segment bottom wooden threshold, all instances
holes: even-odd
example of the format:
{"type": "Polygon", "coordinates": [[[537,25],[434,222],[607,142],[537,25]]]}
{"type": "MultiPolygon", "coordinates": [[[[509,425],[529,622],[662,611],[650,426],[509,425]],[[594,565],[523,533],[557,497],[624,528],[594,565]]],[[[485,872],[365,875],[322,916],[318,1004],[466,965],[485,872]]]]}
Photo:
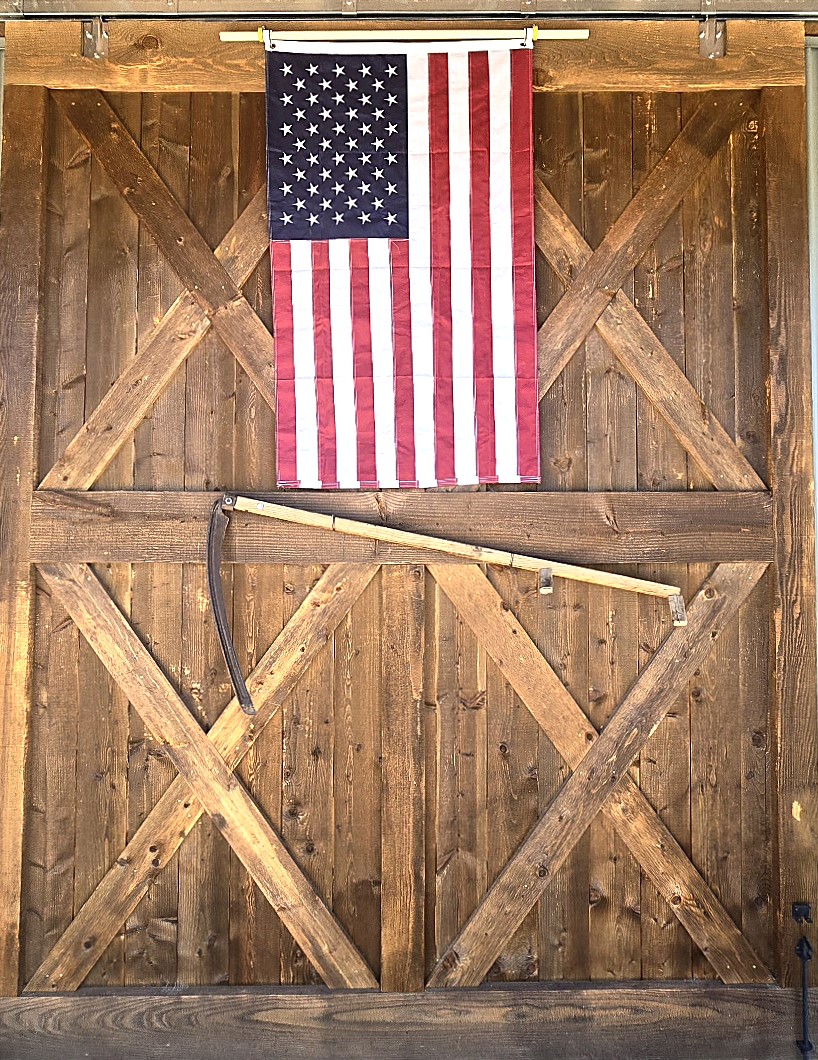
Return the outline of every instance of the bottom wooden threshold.
{"type": "MultiPolygon", "coordinates": [[[[0,999],[0,1057],[22,1060],[153,1060],[157,1058],[180,1060],[259,1060],[286,1056],[288,1060],[343,1060],[347,1058],[479,1060],[490,1058],[558,1060],[789,1060],[798,1053],[794,1041],[799,1036],[800,998],[798,991],[773,987],[726,987],[717,983],[638,984],[541,984],[430,992],[423,995],[336,992],[299,988],[138,991],[128,990],[0,999]]],[[[818,990],[812,990],[813,1007],[818,1001],[818,990]]]]}

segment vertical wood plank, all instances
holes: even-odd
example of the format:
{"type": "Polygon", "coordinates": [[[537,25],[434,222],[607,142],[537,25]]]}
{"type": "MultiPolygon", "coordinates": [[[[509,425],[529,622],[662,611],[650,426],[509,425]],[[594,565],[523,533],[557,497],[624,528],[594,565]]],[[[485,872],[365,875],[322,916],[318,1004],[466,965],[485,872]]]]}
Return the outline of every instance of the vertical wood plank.
{"type": "MultiPolygon", "coordinates": [[[[598,818],[590,828],[589,894],[590,976],[595,979],[640,977],[640,871],[628,849],[607,820],[598,818]]],[[[588,490],[632,490],[636,488],[636,389],[605,342],[594,330],[585,341],[588,490]]],[[[585,96],[584,127],[584,238],[596,248],[632,197],[632,101],[629,93],[585,96]]],[[[598,729],[606,724],[637,674],[637,597],[604,589],[589,592],[588,610],[590,719],[598,729]]],[[[623,289],[631,297],[634,290],[630,280],[623,289]]]]}
{"type": "MultiPolygon", "coordinates": [[[[78,687],[78,630],[43,585],[37,593],[36,637],[38,678],[32,718],[27,786],[26,923],[24,937],[24,980],[33,972],[71,921],[75,857],[76,773],[78,687]]],[[[45,253],[44,342],[38,386],[40,441],[40,468],[49,468],[82,423],[85,403],[85,361],[91,153],[57,107],[50,107],[47,240],[45,253]]]]}
{"type": "MultiPolygon", "coordinates": [[[[333,638],[328,643],[300,681],[285,707],[283,722],[283,774],[281,835],[291,854],[327,905],[332,909],[333,893],[334,810],[333,638]]],[[[318,985],[323,981],[290,934],[281,929],[281,982],[293,985],[318,985]]],[[[284,570],[285,620],[299,606],[321,574],[322,568],[315,566],[286,566],[284,570]]]]}
{"type": "MultiPolygon", "coordinates": [[[[179,852],[178,975],[182,983],[212,985],[228,981],[230,852],[211,820],[202,818],[179,852]]],[[[233,472],[233,429],[235,405],[235,361],[216,336],[208,334],[187,361],[185,405],[185,488],[201,490],[232,488],[233,472]]],[[[232,105],[230,96],[205,93],[191,97],[190,217],[211,246],[217,245],[234,222],[234,173],[232,105]]],[[[209,728],[231,697],[231,687],[210,614],[204,565],[187,565],[183,573],[183,623],[182,692],[203,727],[209,728]]],[[[228,614],[232,616],[232,573],[226,569],[223,576],[228,614]]]]}
{"type": "Polygon", "coordinates": [[[380,584],[377,575],[335,632],[334,708],[335,712],[335,824],[333,909],[377,978],[380,966],[381,872],[381,707],[382,701],[380,584]]]}
{"type": "Polygon", "coordinates": [[[766,164],[770,355],[771,472],[776,550],[774,577],[775,712],[774,720],[777,796],[778,969],[781,980],[789,986],[798,980],[798,966],[791,950],[799,933],[790,916],[791,902],[814,897],[818,888],[818,861],[815,854],[818,831],[818,741],[816,712],[815,579],[813,472],[811,438],[810,364],[806,190],[806,139],[804,91],[796,89],[763,91],[762,116],[766,164]]]}
{"type": "MultiPolygon", "coordinates": [[[[738,654],[738,625],[734,622],[721,636],[713,652],[690,684],[691,768],[691,852],[695,863],[731,915],[739,922],[741,909],[740,712],[724,709],[724,704],[735,701],[736,661],[738,654]]],[[[736,369],[733,322],[733,242],[731,192],[731,155],[729,143],[720,150],[684,200],[686,357],[687,373],[700,396],[731,435],[735,427],[735,387],[736,369]]],[[[715,973],[701,954],[693,954],[693,976],[711,978],[715,973]]],[[[695,591],[709,571],[699,566],[690,569],[690,590],[695,591]]],[[[706,481],[690,462],[690,488],[708,489],[706,481]]],[[[698,103],[693,95],[683,99],[683,114],[688,117],[698,103]]]]}
{"type": "MultiPolygon", "coordinates": [[[[741,927],[760,957],[772,968],[775,960],[775,912],[772,899],[773,891],[774,782],[771,758],[770,718],[773,695],[771,664],[771,581],[768,573],[745,603],[738,617],[741,783],[741,927]]],[[[744,121],[731,138],[733,241],[733,325],[736,354],[735,415],[736,440],[743,454],[765,481],[769,481],[770,420],[767,387],[769,372],[769,327],[766,276],[766,214],[763,146],[759,117],[754,114],[744,121]]]]}
{"type": "MultiPolygon", "coordinates": [[[[640,786],[688,854],[690,849],[690,727],[686,689],[647,745],[640,758],[640,786]]],[[[679,208],[634,272],[634,300],[638,309],[681,368],[685,369],[685,341],[682,216],[679,208]]],[[[652,882],[643,873],[641,885],[642,977],[649,979],[682,979],[691,977],[691,943],[688,935],[652,882]]],[[[637,391],[637,485],[641,490],[684,491],[688,485],[687,455],[649,401],[637,391]]],[[[636,95],[633,101],[633,179],[635,192],[671,144],[681,127],[680,97],[674,94],[636,95]]],[[[670,629],[668,610],[663,602],[642,598],[639,602],[640,664],[645,666],[670,629]]],[[[672,582],[686,588],[687,567],[675,565],[643,566],[638,569],[641,577],[672,582]]]]}
{"type": "MultiPolygon", "coordinates": [[[[232,850],[230,854],[230,980],[232,984],[276,984],[280,978],[280,921],[275,913],[232,850]]],[[[281,565],[238,565],[233,570],[234,604],[233,636],[244,673],[250,671],[283,626],[283,569],[281,565]]],[[[236,364],[235,468],[232,488],[243,491],[272,489],[275,482],[274,414],[243,370],[236,364]]],[[[234,122],[237,114],[237,143],[234,135],[237,210],[241,213],[264,181],[266,170],[264,96],[257,94],[244,94],[234,99],[234,122]]],[[[277,825],[281,818],[281,716],[280,711],[243,759],[238,773],[262,811],[277,825]]],[[[265,258],[244,287],[245,296],[267,326],[271,328],[271,289],[269,259],[265,258]]]]}
{"type": "MultiPolygon", "coordinates": [[[[129,725],[129,704],[83,637],[79,641],[79,682],[87,693],[80,698],[78,723],[80,732],[87,735],[77,743],[77,851],[74,880],[75,911],[85,902],[124,847],[127,837],[127,752],[129,725]]],[[[137,322],[138,222],[109,177],[92,155],[86,346],[86,419],[135,354],[137,322]]],[[[124,984],[124,935],[117,937],[87,979],[89,985],[111,986],[124,984]]],[[[124,446],[99,480],[99,487],[111,489],[133,488],[133,441],[124,446]]],[[[126,615],[130,613],[131,567],[108,564],[95,569],[126,615]]],[[[131,94],[110,97],[109,102],[132,135],[140,136],[141,96],[131,94]]]]}
{"type": "MultiPolygon", "coordinates": [[[[487,757],[488,879],[492,884],[536,822],[539,810],[538,761],[538,727],[532,716],[494,664],[490,662],[487,668],[487,757]]],[[[507,941],[486,977],[494,981],[516,981],[536,979],[538,975],[538,917],[536,908],[530,911],[514,934],[507,941]]],[[[527,592],[535,591],[531,577],[519,572],[489,568],[489,578],[510,610],[517,615],[527,592]]]]}
{"type": "MultiPolygon", "coordinates": [[[[158,874],[145,898],[130,917],[126,928],[125,985],[174,984],[177,978],[178,858],[174,857],[158,874]]],[[[134,566],[131,615],[134,627],[175,686],[180,686],[182,643],[182,566],[167,564],[142,564],[134,566]]],[[[185,371],[184,366],[160,396],[135,435],[134,487],[148,490],[184,487],[184,435],[185,371]]],[[[190,103],[188,95],[143,95],[141,148],[183,207],[188,208],[190,103]]],[[[164,750],[145,727],[137,711],[131,709],[129,753],[129,837],[134,834],[176,773],[164,750]]],[[[138,345],[146,341],[158,321],[181,291],[180,283],[159,252],[152,237],[143,227],[139,234],[138,345]]]]}
{"type": "Polygon", "coordinates": [[[0,301],[0,677],[0,774],[4,778],[0,802],[0,995],[14,995],[18,993],[19,977],[25,759],[32,679],[33,630],[32,626],[33,574],[28,561],[28,543],[30,499],[37,472],[36,459],[38,445],[35,416],[37,360],[42,340],[41,296],[45,225],[48,94],[43,89],[9,89],[5,96],[0,234],[0,275],[4,279],[0,301]]]}
{"type": "Polygon", "coordinates": [[[397,992],[417,992],[424,989],[425,824],[423,724],[421,702],[423,691],[424,606],[424,568],[417,566],[383,566],[382,571],[383,704],[382,711],[382,806],[381,828],[382,870],[381,932],[381,990],[397,992]]]}
{"type": "MultiPolygon", "coordinates": [[[[589,978],[588,889],[589,836],[584,836],[577,845],[550,888],[549,900],[539,903],[539,972],[541,980],[589,978]]],[[[584,350],[578,350],[540,404],[542,490],[587,490],[584,350]]],[[[576,226],[582,230],[583,100],[578,94],[536,93],[534,103],[535,161],[548,186],[576,226]]],[[[587,586],[563,581],[544,603],[537,644],[579,703],[586,707],[588,689],[587,586]]],[[[538,733],[539,757],[538,769],[539,813],[543,812],[568,775],[564,763],[545,735],[538,733]]],[[[564,289],[539,252],[537,258],[538,319],[540,323],[557,303],[564,289]]]]}

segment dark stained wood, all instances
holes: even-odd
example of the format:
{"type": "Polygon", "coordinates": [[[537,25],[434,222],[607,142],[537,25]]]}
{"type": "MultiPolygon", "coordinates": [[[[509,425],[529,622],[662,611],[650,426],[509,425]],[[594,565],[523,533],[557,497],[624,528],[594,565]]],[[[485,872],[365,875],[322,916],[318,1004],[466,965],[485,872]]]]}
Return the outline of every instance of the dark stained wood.
{"type": "Polygon", "coordinates": [[[563,366],[582,342],[662,228],[688,189],[728,137],[732,129],[753,103],[753,93],[717,93],[705,98],[663,158],[644,181],[639,192],[609,230],[593,257],[574,279],[571,287],[539,332],[541,392],[550,386],[563,366]]]}
{"type": "MultiPolygon", "coordinates": [[[[692,385],[623,291],[619,291],[596,322],[596,330],[615,353],[618,359],[712,484],[718,488],[739,489],[764,489],[764,484],[718,419],[702,402],[692,385]]],[[[535,182],[535,201],[537,205],[537,243],[566,285],[570,283],[572,274],[591,259],[591,250],[541,180],[535,182]]],[[[541,393],[554,373],[546,379],[541,378],[541,393]]]]}
{"type": "Polygon", "coordinates": [[[221,990],[204,993],[90,995],[12,999],[0,1001],[0,1046],[20,1060],[108,1060],[113,1053],[124,1060],[155,1060],[194,1053],[203,1060],[220,1060],[240,1048],[243,1059],[258,1060],[285,1053],[294,1060],[330,1056],[345,1060],[364,1060],[376,1056],[392,1060],[419,1060],[444,1055],[461,1060],[560,1060],[567,1056],[580,1060],[726,1060],[790,1060],[799,1031],[797,991],[763,987],[648,983],[625,986],[566,988],[531,986],[431,993],[422,997],[365,993],[221,990]]]}
{"type": "MultiPolygon", "coordinates": [[[[697,23],[689,22],[593,22],[589,40],[562,42],[540,40],[534,48],[535,84],[537,89],[584,91],[740,88],[804,84],[803,29],[797,22],[732,22],[727,56],[718,63],[699,57],[697,23]]],[[[6,79],[11,84],[44,84],[52,88],[97,88],[108,91],[179,92],[205,91],[262,92],[264,87],[263,60],[257,45],[220,43],[218,33],[223,28],[247,28],[234,23],[190,23],[119,20],[110,25],[109,60],[103,64],[83,59],[73,26],[61,22],[10,24],[6,79]]]]}
{"type": "MultiPolygon", "coordinates": [[[[202,817],[179,855],[178,980],[185,984],[214,985],[228,981],[230,852],[217,827],[208,817],[202,817]]],[[[184,485],[189,491],[228,486],[233,480],[235,463],[233,430],[236,386],[235,362],[213,330],[204,337],[185,363],[185,414],[184,485]]],[[[232,102],[222,95],[203,94],[191,99],[189,204],[191,224],[204,248],[218,245],[230,230],[234,220],[234,161],[231,138],[232,102]]],[[[207,732],[233,694],[208,603],[206,571],[200,564],[188,564],[183,569],[181,584],[181,609],[183,636],[180,692],[197,721],[207,732]]],[[[224,572],[223,584],[228,615],[232,615],[232,569],[224,572]]],[[[156,243],[172,267],[160,237],[156,243]]]]}
{"type": "MultiPolygon", "coordinates": [[[[690,854],[690,764],[688,695],[685,688],[639,758],[639,780],[641,788],[685,851],[690,854]]],[[[634,272],[634,304],[682,371],[685,365],[684,299],[681,211],[677,210],[634,272]]],[[[677,916],[647,875],[643,873],[640,904],[641,936],[641,971],[644,979],[679,979],[691,976],[691,942],[677,916]]],[[[687,458],[684,448],[677,442],[650,400],[641,391],[637,396],[637,471],[639,488],[646,491],[677,490],[683,493],[687,486],[687,458]]],[[[637,95],[633,98],[634,186],[638,188],[650,169],[656,165],[681,129],[681,102],[677,94],[637,95]]],[[[639,600],[639,664],[645,666],[670,629],[666,608],[652,606],[648,600],[639,600]]],[[[668,567],[687,596],[687,569],[682,565],[668,567]]],[[[642,565],[638,570],[655,575],[660,568],[642,565]]]]}
{"type": "Polygon", "coordinates": [[[424,567],[405,565],[381,568],[383,608],[383,644],[381,868],[381,990],[397,992],[422,992],[425,978],[424,920],[425,882],[424,796],[425,792],[422,710],[424,630],[424,567]]]}
{"type": "MultiPolygon", "coordinates": [[[[765,565],[720,565],[690,605],[688,626],[674,629],[639,677],[597,741],[589,724],[574,737],[590,747],[545,813],[493,885],[483,902],[435,968],[428,986],[478,984],[510,934],[547,887],[574,841],[580,837],[617,786],[630,793],[625,773],[672,704],[667,690],[691,677],[762,574],[765,565]]],[[[477,567],[431,567],[432,572],[472,625],[479,619],[471,612],[480,593],[486,598],[484,582],[476,577],[477,567]]],[[[484,643],[498,665],[508,666],[502,629],[509,623],[501,600],[493,607],[485,600],[482,623],[484,643]],[[496,633],[490,632],[492,612],[496,633]]],[[[549,727],[560,733],[577,705],[551,693],[549,727]]],[[[515,622],[509,629],[522,651],[526,636],[515,622]]],[[[755,959],[747,972],[766,975],[755,959]]],[[[735,976],[737,969],[728,963],[722,975],[735,976]]],[[[549,667],[550,682],[557,681],[549,667]]]]}
{"type": "MultiPolygon", "coordinates": [[[[203,812],[183,779],[177,776],[100,885],[27,986],[34,991],[76,989],[118,929],[136,907],[157,873],[172,857],[203,812]]],[[[278,711],[306,669],[374,575],[377,567],[330,567],[307,600],[266,653],[247,682],[258,713],[252,719],[241,710],[237,700],[233,699],[210,731],[210,738],[231,769],[236,766],[278,711]]]]}
{"type": "MultiPolygon", "coordinates": [[[[647,497],[634,493],[559,494],[547,493],[395,493],[319,494],[300,492],[274,495],[289,504],[404,529],[582,563],[766,560],[772,557],[771,501],[765,493],[653,494],[647,497]]],[[[214,495],[205,493],[95,492],[91,494],[36,491],[32,503],[31,553],[34,562],[70,561],[204,562],[206,527],[214,495]]],[[[399,562],[417,557],[388,546],[236,513],[224,547],[226,563],[345,559],[399,562]]]]}
{"type": "Polygon", "coordinates": [[[806,215],[805,102],[801,91],[769,91],[762,96],[763,139],[766,161],[770,351],[771,476],[774,492],[774,523],[776,531],[776,561],[773,569],[775,680],[773,715],[773,750],[776,774],[778,864],[779,970],[783,983],[796,983],[799,971],[791,955],[798,931],[787,915],[798,895],[816,893],[815,837],[818,833],[818,724],[816,709],[814,515],[810,391],[810,353],[806,215]]]}
{"type": "MultiPolygon", "coordinates": [[[[23,982],[30,976],[70,923],[74,907],[74,864],[75,860],[78,667],[78,631],[68,617],[41,584],[37,596],[35,665],[37,676],[30,729],[27,780],[26,862],[24,878],[26,921],[21,937],[23,982]]],[[[43,314],[44,348],[50,354],[41,358],[39,390],[40,467],[51,467],[66,438],[72,436],[82,423],[85,403],[86,321],[91,163],[88,148],[56,107],[50,107],[50,132],[43,314]]]]}
{"type": "Polygon", "coordinates": [[[362,989],[377,985],[370,970],[298,868],[281,841],[227,765],[213,742],[204,734],[96,578],[88,567],[65,565],[39,568],[82,632],[165,747],[172,761],[200,800],[208,814],[242,860],[270,902],[281,913],[307,955],[319,969],[326,984],[362,989]]]}
{"type": "MultiPolygon", "coordinates": [[[[539,978],[589,980],[588,879],[589,835],[585,835],[575,847],[553,886],[548,902],[540,902],[539,978]]],[[[580,348],[563,370],[555,384],[540,401],[542,491],[587,491],[584,349],[580,348]]],[[[536,173],[563,207],[573,226],[581,228],[583,211],[583,98],[577,93],[537,93],[534,99],[536,173]]],[[[518,616],[578,704],[587,707],[588,687],[587,585],[566,582],[555,584],[555,592],[533,608],[524,608],[518,616]]],[[[540,734],[538,770],[539,813],[543,812],[567,776],[566,765],[548,738],[540,734]]],[[[537,257],[538,322],[553,310],[564,292],[564,285],[540,253],[537,257]]],[[[535,226],[539,216],[535,208],[535,226]]]]}
{"type": "MultiPolygon", "coordinates": [[[[157,878],[127,923],[125,934],[125,985],[166,984],[177,980],[178,905],[179,889],[178,861],[174,859],[157,878]]],[[[175,686],[180,687],[182,675],[182,567],[170,564],[137,565],[133,570],[131,617],[135,629],[175,686]]],[[[161,394],[134,436],[134,487],[153,490],[166,485],[184,487],[184,423],[178,412],[184,406],[185,374],[181,371],[161,394]]],[[[141,149],[183,207],[187,208],[189,178],[190,108],[188,96],[155,95],[142,97],[141,149]]],[[[129,841],[175,776],[174,768],[135,710],[131,710],[129,741],[128,837],[129,841]]],[[[163,259],[151,235],[144,228],[140,231],[139,262],[137,359],[149,342],[154,322],[164,316],[182,290],[177,277],[163,259]]]]}
{"type": "MultiPolygon", "coordinates": [[[[548,738],[570,766],[577,766],[596,737],[595,729],[504,602],[475,568],[433,567],[434,576],[481,639],[489,655],[519,695],[548,738]]],[[[628,776],[603,809],[616,824],[620,834],[675,913],[726,981],[740,982],[747,978],[770,982],[771,977],[642,794],[628,776]]]]}
{"type": "MultiPolygon", "coordinates": [[[[124,199],[151,232],[169,263],[233,354],[252,377],[270,406],[274,406],[272,337],[253,311],[227,271],[215,257],[194,223],[182,210],[100,93],[65,92],[57,95],[61,107],[92,149],[94,156],[103,165],[124,199]]],[[[213,195],[221,184],[220,180],[209,189],[213,195]]],[[[221,107],[230,102],[228,97],[222,97],[221,107]]]]}
{"type": "MultiPolygon", "coordinates": [[[[176,372],[210,328],[210,321],[188,292],[178,298],[157,324],[131,364],[73,437],[56,463],[44,477],[41,486],[56,488],[88,489],[128,439],[165,389],[176,372]]],[[[266,193],[262,191],[251,202],[213,253],[237,282],[245,282],[256,266],[269,240],[264,215],[266,193]]]]}
{"type": "Polygon", "coordinates": [[[0,305],[0,539],[0,769],[4,778],[0,808],[0,996],[17,993],[19,975],[25,762],[32,684],[34,579],[29,564],[27,539],[30,517],[26,512],[36,476],[38,444],[35,411],[37,361],[42,339],[41,301],[45,230],[48,100],[40,89],[25,89],[6,93],[3,132],[5,143],[15,143],[13,154],[4,153],[0,239],[0,274],[4,278],[0,305]]]}

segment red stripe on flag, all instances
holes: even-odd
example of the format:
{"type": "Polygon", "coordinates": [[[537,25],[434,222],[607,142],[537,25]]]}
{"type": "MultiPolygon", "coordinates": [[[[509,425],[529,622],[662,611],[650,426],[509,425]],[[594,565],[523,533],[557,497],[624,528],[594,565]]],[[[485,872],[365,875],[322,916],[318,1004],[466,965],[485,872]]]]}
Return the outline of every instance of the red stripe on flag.
{"type": "Polygon", "coordinates": [[[415,459],[414,430],[414,391],[408,241],[393,239],[390,243],[394,373],[396,450],[397,477],[401,487],[417,487],[415,459]]]}
{"type": "Polygon", "coordinates": [[[314,332],[318,428],[318,457],[319,475],[323,488],[337,488],[336,442],[330,299],[329,247],[327,241],[319,241],[312,244],[313,322],[314,332]]]}
{"type": "Polygon", "coordinates": [[[290,243],[272,241],[271,246],[271,256],[275,328],[276,394],[277,484],[297,487],[299,483],[296,447],[296,412],[292,290],[290,243]]]}
{"type": "Polygon", "coordinates": [[[430,211],[433,335],[435,378],[435,399],[436,476],[441,485],[455,484],[451,292],[451,232],[450,207],[448,56],[444,53],[429,55],[430,211]]]}
{"type": "Polygon", "coordinates": [[[473,347],[478,478],[482,482],[497,480],[496,460],[492,327],[491,241],[490,204],[490,110],[488,53],[476,51],[469,56],[471,175],[471,234],[473,347]]]}
{"type": "Polygon", "coordinates": [[[374,396],[370,303],[368,245],[366,240],[350,240],[351,297],[352,332],[357,438],[357,463],[360,488],[378,488],[376,458],[374,396]]]}
{"type": "Polygon", "coordinates": [[[513,239],[518,446],[518,473],[522,479],[539,480],[539,450],[536,324],[534,277],[533,186],[532,101],[532,51],[526,50],[511,51],[511,176],[513,239]]]}

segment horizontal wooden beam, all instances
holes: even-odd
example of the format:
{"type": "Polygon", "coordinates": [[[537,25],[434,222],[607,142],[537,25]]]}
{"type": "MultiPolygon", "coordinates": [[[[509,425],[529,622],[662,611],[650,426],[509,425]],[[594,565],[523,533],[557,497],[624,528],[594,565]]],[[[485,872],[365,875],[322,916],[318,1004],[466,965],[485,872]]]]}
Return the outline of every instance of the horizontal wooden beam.
{"type": "MultiPolygon", "coordinates": [[[[727,57],[717,62],[700,57],[697,21],[684,22],[609,22],[559,23],[559,28],[590,28],[588,41],[538,41],[534,50],[535,88],[543,90],[607,90],[672,91],[804,84],[803,25],[797,22],[733,22],[729,24],[727,57]]],[[[256,43],[219,42],[219,31],[240,28],[241,24],[113,20],[109,27],[109,57],[107,61],[82,58],[79,23],[67,21],[9,22],[5,79],[10,84],[35,84],[61,89],[96,88],[108,91],[264,91],[263,49],[256,43]]],[[[51,6],[37,0],[37,13],[71,13],[70,0],[51,6]]],[[[338,14],[340,3],[328,8],[321,0],[301,7],[301,18],[311,10],[338,14]]],[[[387,34],[396,24],[371,21],[355,22],[354,28],[382,30],[387,34]]],[[[451,11],[491,15],[493,11],[472,1],[451,11]]],[[[412,3],[402,8],[407,15],[434,13],[435,6],[412,3]]],[[[315,28],[304,22],[267,23],[278,29],[315,28]]],[[[322,28],[351,28],[348,22],[322,23],[322,28]]],[[[179,0],[178,7],[191,14],[197,5],[179,0]]],[[[381,5],[381,11],[401,11],[400,3],[381,5]]],[[[359,0],[358,14],[375,13],[359,0]]],[[[229,11],[231,4],[210,7],[215,13],[229,11]]],[[[509,23],[495,20],[483,24],[497,28],[509,23]]],[[[570,5],[560,0],[561,13],[570,13],[570,5]]],[[[619,14],[627,13],[627,5],[619,3],[619,14]]],[[[111,10],[104,2],[97,10],[111,10]]],[[[720,3],[719,15],[727,14],[720,3]]],[[[445,15],[446,5],[437,7],[445,15]]],[[[469,21],[470,28],[482,24],[469,21]]]]}
{"type": "MultiPolygon", "coordinates": [[[[383,493],[326,493],[298,492],[262,495],[290,505],[422,533],[569,562],[590,564],[743,561],[770,561],[773,551],[770,496],[764,492],[632,493],[549,493],[527,492],[456,493],[393,492],[383,493]]],[[[32,503],[31,554],[32,562],[204,562],[207,525],[214,494],[186,492],[74,492],[36,491],[32,503]]],[[[428,553],[236,513],[224,547],[226,563],[428,562],[428,553]]]]}
{"type": "Polygon", "coordinates": [[[575,989],[562,985],[435,992],[418,995],[289,990],[249,991],[238,988],[192,993],[132,993],[37,996],[0,1000],[0,1052],[19,1060],[107,1060],[112,1056],[145,1060],[194,1055],[201,1060],[221,1060],[228,1055],[254,1060],[285,1054],[291,1060],[377,1056],[383,1060],[415,1060],[441,1055],[451,1060],[591,1058],[601,1060],[741,1060],[749,1056],[771,1060],[790,1060],[797,1052],[799,999],[796,991],[767,987],[730,987],[701,983],[665,984],[640,983],[627,986],[591,986],[575,989]]]}

